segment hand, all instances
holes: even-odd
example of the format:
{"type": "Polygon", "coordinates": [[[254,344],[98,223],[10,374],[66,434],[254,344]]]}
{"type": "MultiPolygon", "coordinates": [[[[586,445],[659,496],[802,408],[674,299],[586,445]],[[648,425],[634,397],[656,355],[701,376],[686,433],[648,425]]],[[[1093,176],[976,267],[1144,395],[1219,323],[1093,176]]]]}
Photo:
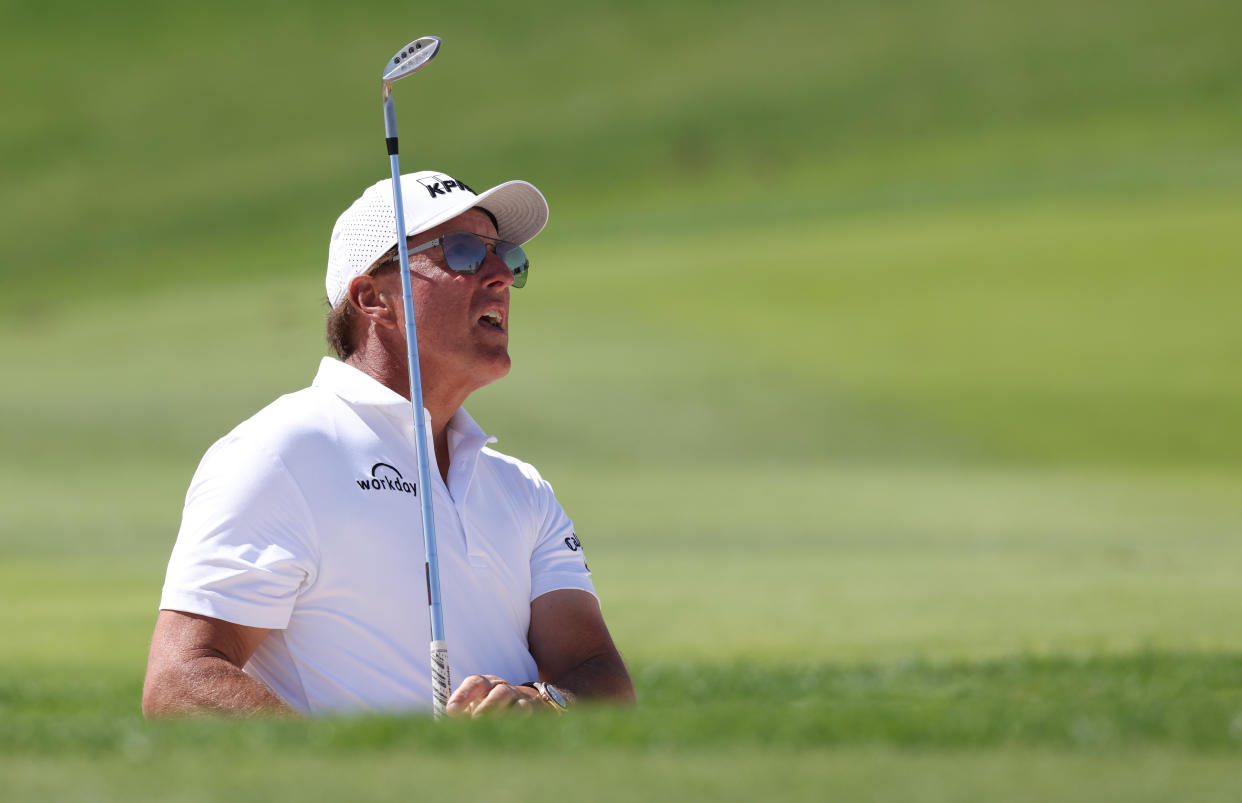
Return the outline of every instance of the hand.
{"type": "Polygon", "coordinates": [[[537,690],[527,686],[516,686],[497,676],[491,675],[471,675],[464,680],[448,699],[445,711],[448,715],[456,717],[476,717],[504,713],[528,713],[550,707],[537,690]]]}

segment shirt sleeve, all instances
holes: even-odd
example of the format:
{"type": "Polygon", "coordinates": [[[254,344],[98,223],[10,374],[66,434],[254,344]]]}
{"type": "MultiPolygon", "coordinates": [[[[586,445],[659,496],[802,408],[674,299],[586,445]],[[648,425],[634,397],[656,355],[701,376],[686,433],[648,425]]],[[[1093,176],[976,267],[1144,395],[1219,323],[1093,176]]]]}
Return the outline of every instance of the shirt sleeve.
{"type": "Polygon", "coordinates": [[[249,444],[234,434],[216,443],[203,458],[187,493],[181,526],[168,568],[159,608],[204,615],[242,625],[280,630],[287,626],[299,592],[314,582],[318,560],[313,548],[314,525],[302,493],[279,457],[249,444]]]}
{"type": "Polygon", "coordinates": [[[540,477],[538,481],[543,511],[543,515],[531,561],[531,600],[551,591],[562,589],[578,589],[597,595],[580,541],[577,536],[572,522],[556,498],[551,486],[540,477]]]}

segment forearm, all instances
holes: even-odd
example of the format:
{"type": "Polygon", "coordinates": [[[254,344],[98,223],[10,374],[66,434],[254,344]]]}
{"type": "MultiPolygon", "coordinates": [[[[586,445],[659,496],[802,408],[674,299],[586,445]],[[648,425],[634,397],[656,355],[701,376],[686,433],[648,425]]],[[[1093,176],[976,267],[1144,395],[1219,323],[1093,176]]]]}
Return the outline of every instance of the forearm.
{"type": "Polygon", "coordinates": [[[590,592],[577,589],[561,589],[538,596],[531,604],[531,622],[528,635],[532,655],[539,669],[540,678],[583,700],[631,704],[635,701],[633,685],[620,655],[605,625],[597,598],[590,592]]]}
{"type": "Polygon", "coordinates": [[[262,683],[250,676],[224,658],[216,656],[199,656],[158,668],[148,673],[143,694],[143,714],[149,718],[179,716],[209,713],[231,714],[244,716],[293,714],[293,710],[262,683]]]}
{"type": "Polygon", "coordinates": [[[594,656],[554,678],[543,678],[568,692],[577,700],[632,704],[636,701],[633,684],[620,655],[615,653],[594,656]]]}

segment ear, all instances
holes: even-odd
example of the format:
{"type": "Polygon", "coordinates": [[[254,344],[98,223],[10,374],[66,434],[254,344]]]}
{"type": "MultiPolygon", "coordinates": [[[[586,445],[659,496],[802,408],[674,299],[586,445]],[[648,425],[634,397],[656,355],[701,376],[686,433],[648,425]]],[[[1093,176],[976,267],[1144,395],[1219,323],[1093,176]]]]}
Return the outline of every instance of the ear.
{"type": "Polygon", "coordinates": [[[401,301],[399,290],[394,296],[383,276],[362,275],[352,278],[347,293],[347,298],[362,318],[366,319],[378,326],[386,328],[396,328],[399,324],[397,306],[401,301]]]}

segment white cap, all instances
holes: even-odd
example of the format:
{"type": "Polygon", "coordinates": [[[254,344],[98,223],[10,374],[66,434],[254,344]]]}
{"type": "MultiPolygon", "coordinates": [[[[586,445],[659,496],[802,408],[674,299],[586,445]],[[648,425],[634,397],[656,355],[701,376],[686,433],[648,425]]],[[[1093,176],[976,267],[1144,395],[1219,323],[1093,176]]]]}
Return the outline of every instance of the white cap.
{"type": "MultiPolygon", "coordinates": [[[[443,223],[476,206],[485,209],[496,218],[499,238],[521,245],[536,236],[546,224],[549,213],[546,199],[532,184],[519,180],[506,182],[478,194],[461,181],[439,172],[425,171],[401,175],[401,183],[405,230],[407,238],[443,223]]],[[[343,300],[351,280],[369,270],[377,259],[397,243],[396,226],[391,179],[385,179],[368,188],[337,220],[331,237],[325,282],[327,298],[334,308],[343,300]]]]}

